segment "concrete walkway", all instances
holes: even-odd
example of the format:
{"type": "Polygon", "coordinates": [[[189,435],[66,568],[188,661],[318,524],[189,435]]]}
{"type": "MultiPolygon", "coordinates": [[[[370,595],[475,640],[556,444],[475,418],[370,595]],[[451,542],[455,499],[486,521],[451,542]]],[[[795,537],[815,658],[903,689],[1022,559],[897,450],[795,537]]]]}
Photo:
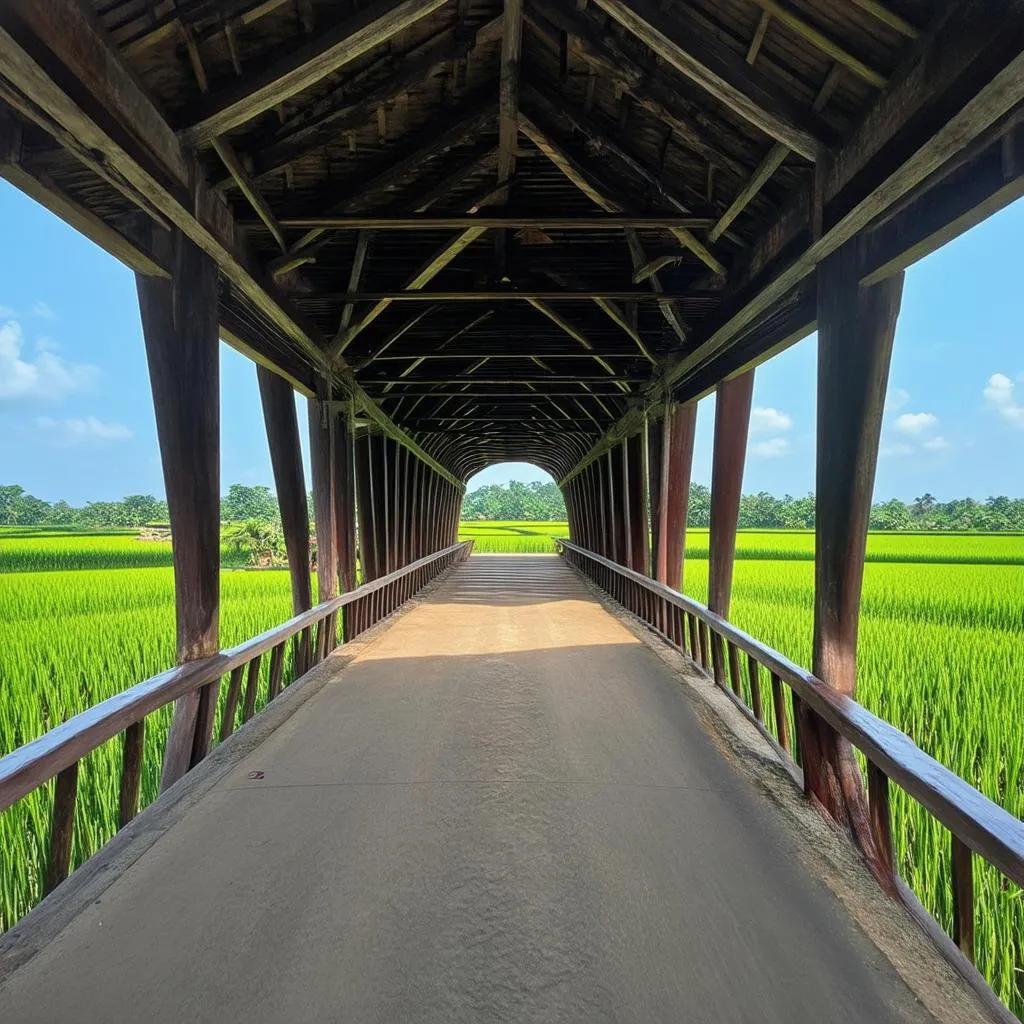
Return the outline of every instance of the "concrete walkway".
{"type": "Polygon", "coordinates": [[[782,1022],[930,1021],[903,983],[825,888],[806,873],[768,800],[733,769],[702,729],[684,689],[660,659],[590,597],[569,569],[554,557],[477,556],[458,568],[430,598],[395,623],[224,777],[59,936],[0,987],[0,1020],[15,1022],[397,1022],[782,1022]]]}

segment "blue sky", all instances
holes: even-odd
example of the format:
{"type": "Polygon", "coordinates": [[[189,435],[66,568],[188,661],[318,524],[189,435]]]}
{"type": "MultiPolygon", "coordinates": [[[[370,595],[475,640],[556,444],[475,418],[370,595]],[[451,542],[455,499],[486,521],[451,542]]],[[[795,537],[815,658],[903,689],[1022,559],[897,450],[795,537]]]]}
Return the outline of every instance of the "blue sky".
{"type": "MultiPolygon", "coordinates": [[[[8,243],[0,248],[0,483],[18,483],[45,500],[109,500],[131,493],[164,493],[133,273],[4,182],[0,182],[0,218],[8,243]]],[[[909,500],[927,490],[944,500],[955,496],[1024,495],[1024,284],[1021,280],[1020,240],[1024,237],[1024,201],[1010,207],[909,270],[896,337],[875,498],[909,500]]],[[[802,494],[814,489],[815,355],[813,336],[758,368],[744,490],[802,494]]],[[[222,349],[222,478],[225,483],[272,483],[253,365],[225,345],[222,349]]],[[[693,479],[710,482],[714,398],[700,402],[693,479]]],[[[469,485],[548,478],[540,469],[524,464],[506,464],[483,471],[469,485]]]]}

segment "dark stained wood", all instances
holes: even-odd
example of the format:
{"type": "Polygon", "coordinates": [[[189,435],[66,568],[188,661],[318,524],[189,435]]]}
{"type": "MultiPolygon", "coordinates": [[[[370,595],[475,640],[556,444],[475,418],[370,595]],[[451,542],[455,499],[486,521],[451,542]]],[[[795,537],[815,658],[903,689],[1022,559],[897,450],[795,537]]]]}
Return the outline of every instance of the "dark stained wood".
{"type": "MultiPolygon", "coordinates": [[[[268,702],[276,698],[281,689],[285,647],[284,641],[273,647],[271,651],[269,671],[268,702]]],[[[320,619],[320,627],[322,631],[325,619],[320,619]]]]}
{"type": "MultiPolygon", "coordinates": [[[[859,287],[861,266],[856,245],[841,250],[820,267],[818,278],[818,397],[815,607],[812,670],[840,694],[853,697],[856,684],[856,647],[867,533],[889,365],[902,291],[902,275],[867,289],[859,287]]],[[[807,708],[801,708],[800,736],[806,786],[836,820],[849,828],[871,862],[876,858],[861,776],[848,742],[807,708]]]]}
{"type": "Polygon", "coordinates": [[[77,761],[57,774],[54,795],[49,850],[43,889],[43,894],[47,895],[66,879],[70,869],[79,766],[77,761]]]}
{"type": "Polygon", "coordinates": [[[663,446],[667,431],[664,426],[663,415],[656,418],[653,412],[648,417],[644,438],[648,497],[649,534],[650,538],[648,564],[644,570],[650,576],[658,578],[659,549],[662,539],[663,503],[662,480],[664,463],[663,446]]]}
{"type": "Polygon", "coordinates": [[[764,719],[758,660],[748,654],[747,659],[748,675],[751,693],[751,709],[756,720],[763,724],[764,719]]]}
{"type": "Polygon", "coordinates": [[[119,827],[123,828],[134,818],[138,810],[145,741],[145,718],[126,727],[124,734],[122,753],[122,766],[119,793],[119,827]]]}
{"type": "Polygon", "coordinates": [[[682,587],[686,526],[696,420],[696,403],[684,406],[673,403],[669,407],[663,420],[663,428],[666,434],[662,447],[661,484],[658,527],[659,533],[659,561],[655,575],[659,581],[676,590],[682,587]]]}
{"type": "Polygon", "coordinates": [[[248,664],[246,679],[246,687],[242,715],[243,723],[249,721],[255,712],[255,706],[258,698],[259,680],[259,674],[262,657],[258,654],[248,664]]]}
{"type": "Polygon", "coordinates": [[[954,834],[951,841],[951,873],[953,904],[953,940],[968,959],[973,963],[975,958],[973,858],[971,849],[967,846],[954,834]]]}
{"type": "Polygon", "coordinates": [[[334,453],[334,432],[335,418],[328,402],[320,399],[310,399],[308,405],[311,479],[317,546],[317,574],[318,594],[320,603],[337,595],[338,580],[337,535],[335,526],[334,453]]]}
{"type": "Polygon", "coordinates": [[[293,613],[297,614],[311,607],[312,598],[310,574],[309,517],[294,391],[287,381],[265,367],[257,366],[257,376],[290,575],[293,613]]]}
{"type": "Polygon", "coordinates": [[[358,527],[358,540],[359,556],[364,581],[372,580],[382,575],[379,565],[375,527],[373,479],[373,472],[370,449],[371,441],[369,433],[364,431],[355,438],[354,445],[355,475],[358,527]]]}
{"type": "Polygon", "coordinates": [[[187,145],[197,146],[229,132],[307,88],[378,46],[443,5],[446,0],[405,0],[397,4],[391,0],[378,1],[337,25],[332,30],[319,34],[303,47],[222,91],[212,94],[190,126],[180,134],[187,145]]]}
{"type": "Polygon", "coordinates": [[[724,618],[728,618],[738,518],[754,379],[753,370],[719,384],[716,393],[715,426],[712,477],[709,543],[709,574],[708,607],[724,618]]]}
{"type": "Polygon", "coordinates": [[[487,214],[481,213],[472,215],[420,215],[416,216],[386,215],[319,216],[282,218],[280,224],[287,228],[322,228],[331,230],[416,231],[456,230],[474,227],[495,228],[532,228],[552,230],[600,231],[629,228],[648,230],[693,229],[711,228],[715,220],[709,217],[676,215],[650,216],[622,216],[613,214],[585,216],[487,214]]]}
{"type": "Polygon", "coordinates": [[[873,865],[879,873],[879,880],[891,894],[896,895],[895,879],[896,875],[895,860],[891,828],[891,815],[889,791],[889,780],[885,773],[870,761],[867,768],[869,806],[872,834],[877,855],[873,865]]]}
{"type": "Polygon", "coordinates": [[[239,666],[231,672],[221,722],[220,738],[222,742],[234,732],[235,720],[239,703],[245,667],[239,666]]]}
{"type": "Polygon", "coordinates": [[[356,588],[356,508],[354,478],[354,455],[353,436],[348,409],[342,409],[335,414],[334,437],[334,492],[336,540],[338,556],[338,572],[340,587],[347,592],[356,588]]]}
{"type": "Polygon", "coordinates": [[[214,721],[220,690],[220,678],[200,689],[194,732],[191,758],[189,767],[193,767],[205,758],[208,752],[212,736],[214,721]]]}
{"type": "Polygon", "coordinates": [[[629,541],[630,567],[638,572],[647,574],[649,565],[649,543],[650,531],[647,504],[647,485],[643,435],[638,434],[626,440],[623,454],[628,467],[628,497],[630,513],[628,527],[630,534],[629,541]]]}
{"type": "MultiPolygon", "coordinates": [[[[219,530],[220,487],[219,470],[219,342],[217,332],[217,278],[214,263],[180,232],[158,238],[167,248],[165,263],[172,271],[171,279],[137,277],[137,286],[172,534],[175,581],[177,656],[180,663],[211,655],[218,649],[220,535],[219,530]]],[[[175,712],[166,747],[161,788],[165,789],[182,776],[191,764],[200,694],[194,691],[183,697],[175,712]]]]}
{"type": "Polygon", "coordinates": [[[819,159],[825,152],[822,127],[812,118],[798,110],[763,78],[746,65],[742,57],[708,37],[703,38],[667,17],[652,0],[595,0],[595,5],[606,12],[674,68],[759,129],[809,160],[819,159]]]}

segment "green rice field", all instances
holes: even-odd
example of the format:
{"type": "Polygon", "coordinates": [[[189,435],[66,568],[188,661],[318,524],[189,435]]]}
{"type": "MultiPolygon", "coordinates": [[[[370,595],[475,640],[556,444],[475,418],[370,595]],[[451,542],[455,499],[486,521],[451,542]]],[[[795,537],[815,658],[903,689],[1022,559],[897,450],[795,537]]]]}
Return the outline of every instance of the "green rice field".
{"type": "MultiPolygon", "coordinates": [[[[1019,817],[1024,812],[1024,536],[893,533],[869,537],[860,637],[860,702],[908,733],[917,744],[1019,817]]],[[[139,540],[131,533],[74,534],[70,532],[0,529],[0,754],[10,751],[75,713],[173,664],[174,612],[169,543],[139,540]]],[[[804,665],[810,662],[813,597],[813,534],[801,531],[746,531],[739,535],[731,618],[742,628],[804,665]]],[[[1003,1000],[1020,1015],[1024,1010],[1024,894],[975,858],[978,965],[1003,1000]]],[[[9,926],[39,900],[52,786],[0,815],[0,930],[9,926]]],[[[951,918],[948,833],[897,790],[894,796],[894,834],[902,874],[932,913],[948,928],[951,918]]],[[[289,582],[285,572],[223,570],[221,644],[228,646],[286,619],[290,610],[289,582]]],[[[121,742],[116,739],[87,758],[80,773],[74,859],[79,864],[112,834],[116,825],[121,742]]],[[[555,536],[567,536],[566,523],[474,522],[461,524],[460,538],[473,538],[478,552],[553,552],[555,536]]],[[[142,804],[155,798],[170,708],[148,719],[142,804]]],[[[683,591],[702,602],[707,593],[707,530],[689,531],[683,591]]]]}

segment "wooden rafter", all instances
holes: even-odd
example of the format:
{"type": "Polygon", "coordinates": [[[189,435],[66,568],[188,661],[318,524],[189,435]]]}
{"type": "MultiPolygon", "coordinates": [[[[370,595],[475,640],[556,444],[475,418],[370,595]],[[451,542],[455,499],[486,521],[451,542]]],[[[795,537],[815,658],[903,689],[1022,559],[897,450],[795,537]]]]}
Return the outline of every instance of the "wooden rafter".
{"type": "Polygon", "coordinates": [[[676,22],[669,19],[653,0],[594,0],[594,4],[618,22],[674,68],[747,121],[809,160],[815,161],[826,153],[824,135],[819,124],[799,111],[770,84],[746,65],[743,58],[715,40],[682,30],[676,22]]]}
{"type": "Polygon", "coordinates": [[[198,146],[241,126],[265,111],[283,102],[385,42],[443,5],[447,0],[403,0],[397,4],[390,0],[379,0],[265,69],[211,94],[192,123],[180,134],[187,145],[198,146]]]}

